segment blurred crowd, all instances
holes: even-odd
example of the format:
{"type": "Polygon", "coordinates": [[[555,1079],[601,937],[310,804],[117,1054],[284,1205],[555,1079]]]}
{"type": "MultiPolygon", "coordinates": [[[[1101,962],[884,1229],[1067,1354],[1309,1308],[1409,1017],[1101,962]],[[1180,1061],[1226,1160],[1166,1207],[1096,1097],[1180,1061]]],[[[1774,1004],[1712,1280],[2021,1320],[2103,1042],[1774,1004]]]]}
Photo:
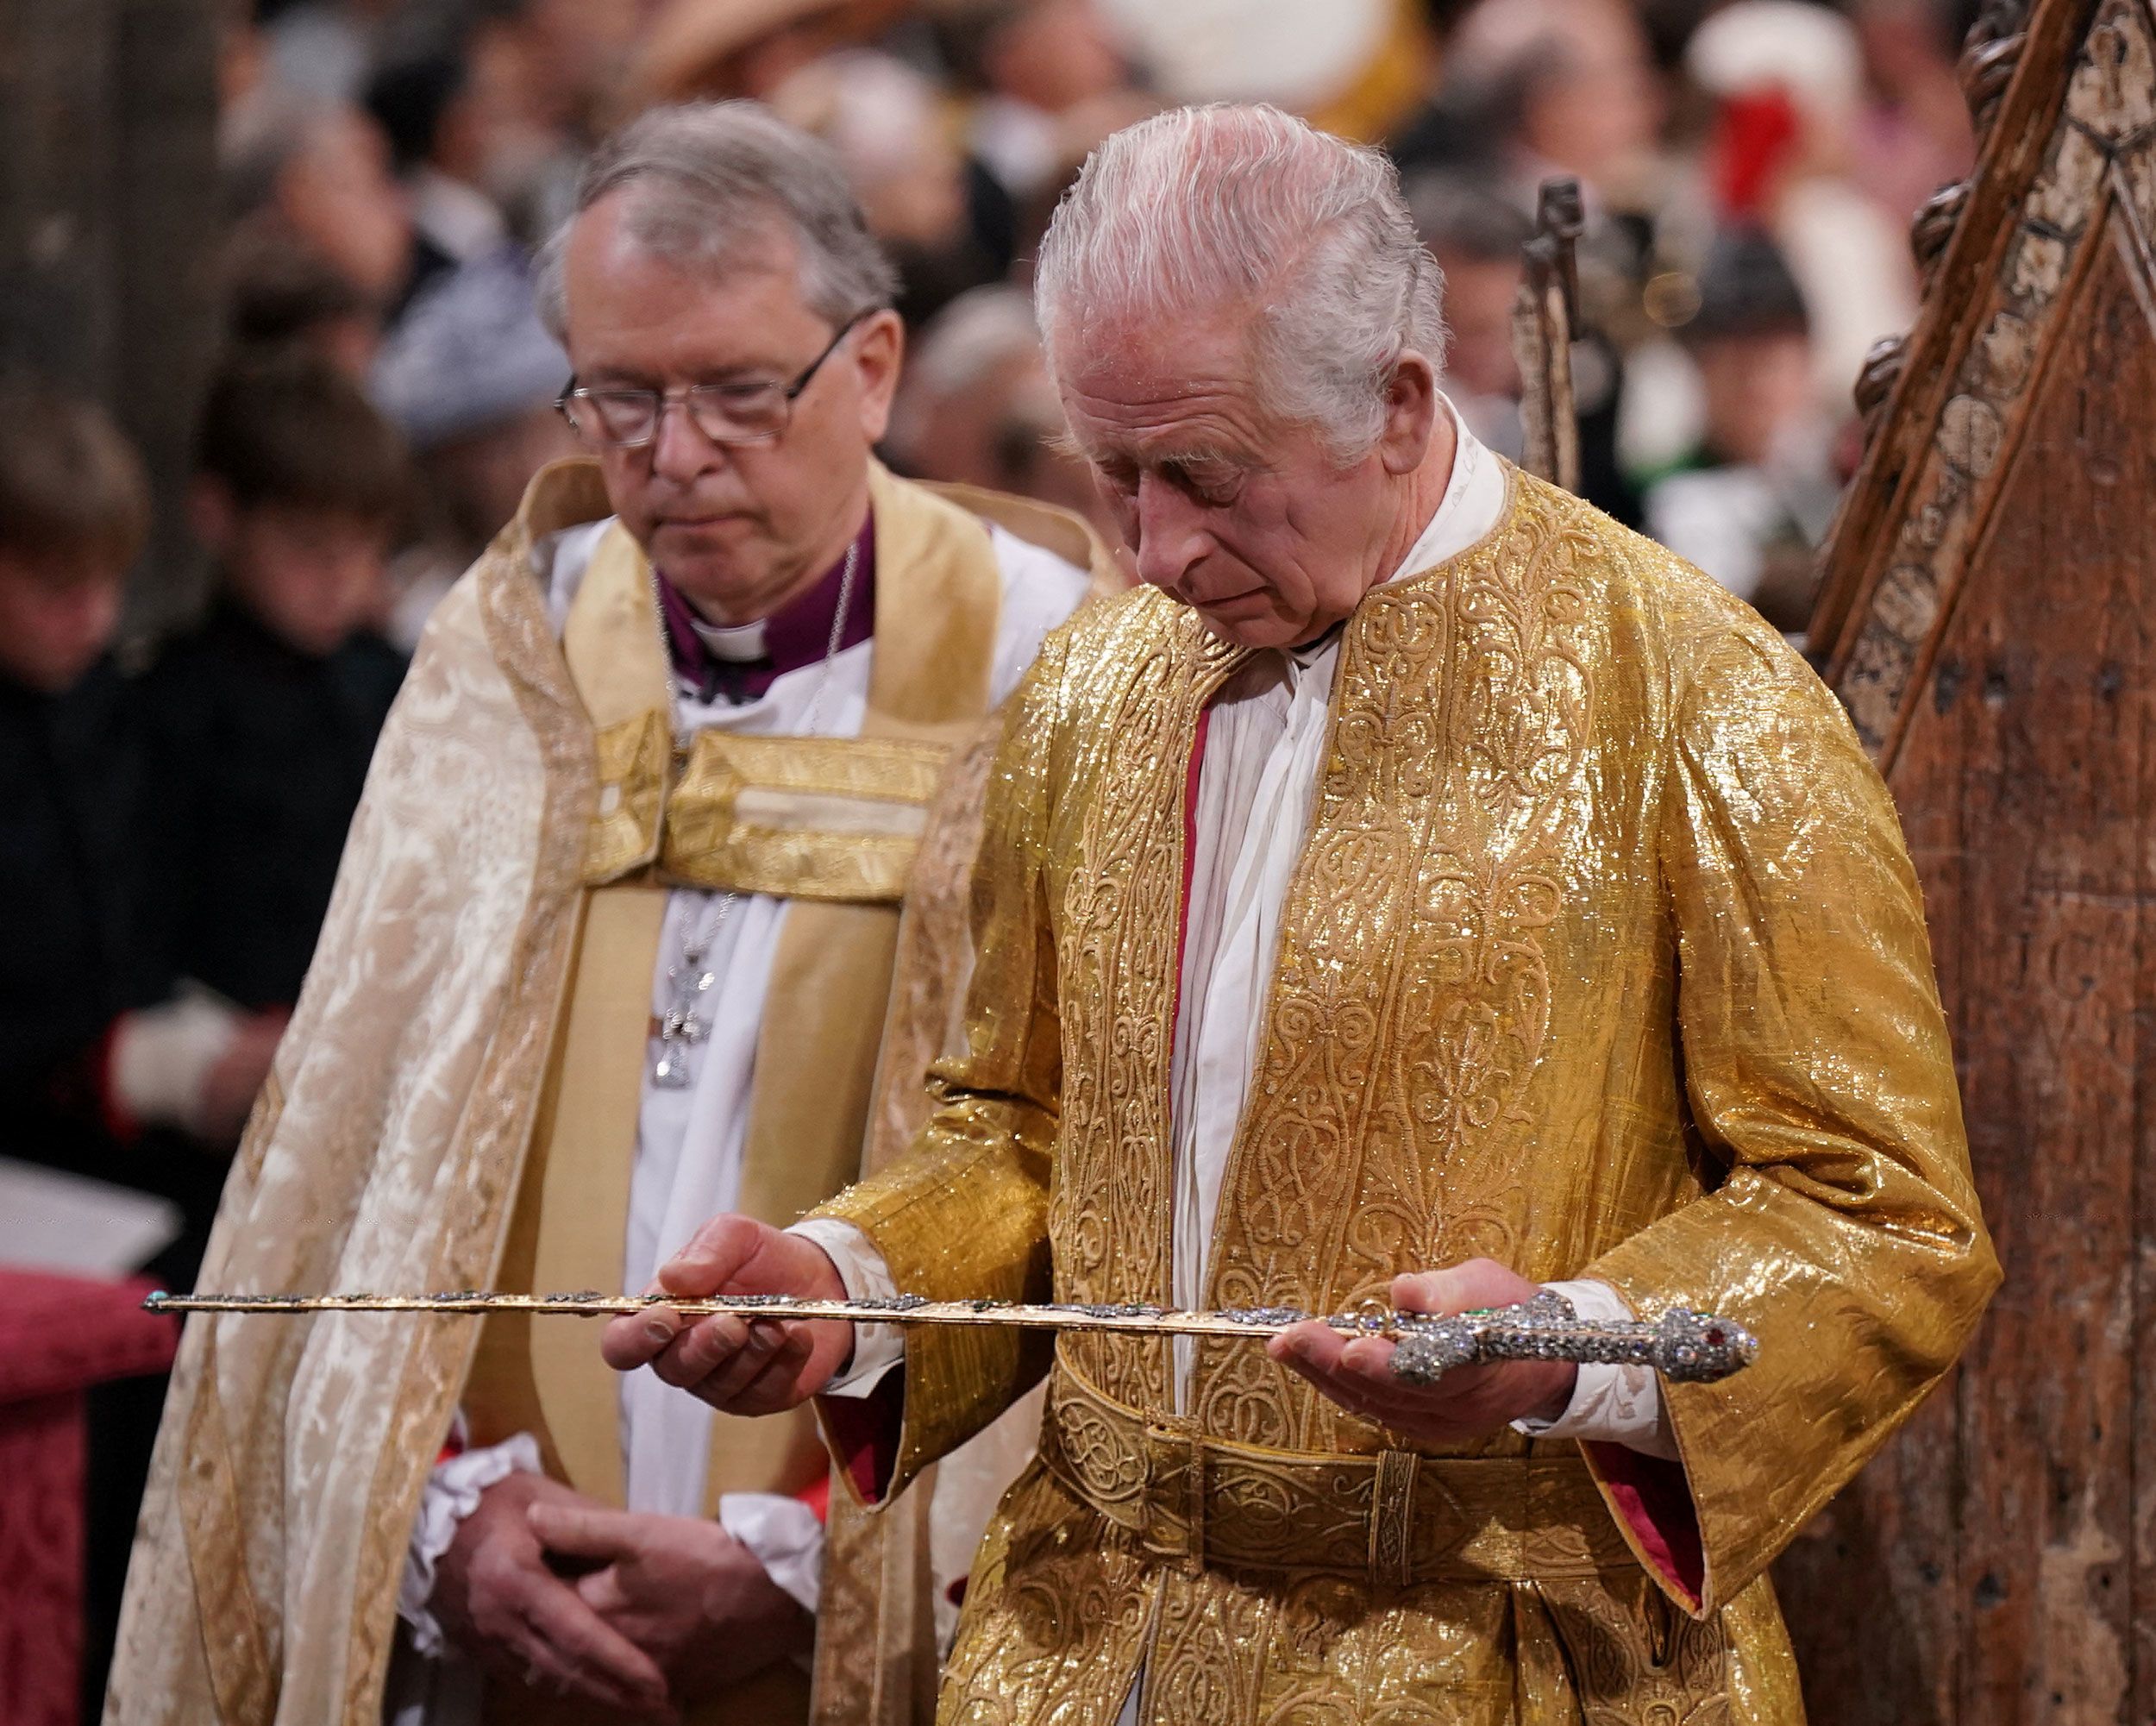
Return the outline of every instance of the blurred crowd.
{"type": "Polygon", "coordinates": [[[533,472],[574,446],[555,406],[570,367],[534,305],[530,259],[567,210],[584,154],[611,126],[655,102],[747,96],[829,141],[899,270],[912,350],[885,456],[898,470],[1094,508],[1084,474],[1064,452],[1027,292],[1029,262],[1050,210],[1094,142],[1162,104],[1265,98],[1392,152],[1447,285],[1449,392],[1483,440],[1515,455],[1522,441],[1511,312],[1539,183],[1574,175],[1585,198],[1575,367],[1589,498],[1681,551],[1794,633],[1808,611],[1814,549],[1855,452],[1850,388],[1868,345],[1910,323],[1917,290],[1902,234],[1917,204],[1971,166],[1971,138],[1953,66],[1974,0],[234,0],[222,16],[219,65],[227,354],[202,420],[189,517],[217,576],[208,613],[177,638],[116,653],[122,589],[143,543],[148,499],[137,460],[96,408],[21,380],[0,384],[0,816],[11,825],[0,906],[26,927],[0,942],[0,1055],[16,1094],[46,1100],[6,1150],[139,1183],[150,1162],[126,1147],[158,1133],[205,1147],[168,1185],[192,1223],[174,1271],[200,1243],[216,1174],[298,988],[374,737],[432,605],[510,516],[533,472]]]}

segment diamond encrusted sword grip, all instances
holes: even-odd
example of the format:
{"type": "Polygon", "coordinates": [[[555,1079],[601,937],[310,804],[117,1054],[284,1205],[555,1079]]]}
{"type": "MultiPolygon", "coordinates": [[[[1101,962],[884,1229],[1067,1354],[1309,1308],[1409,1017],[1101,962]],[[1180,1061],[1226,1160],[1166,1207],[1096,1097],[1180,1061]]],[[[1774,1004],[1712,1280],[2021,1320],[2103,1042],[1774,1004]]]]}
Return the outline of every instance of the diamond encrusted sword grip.
{"type": "Polygon", "coordinates": [[[1473,1364],[1505,1361],[1555,1360],[1651,1368],[1674,1383],[1713,1383],[1729,1377],[1753,1361],[1758,1346],[1749,1332],[1727,1320],[1682,1309],[1671,1309],[1656,1321],[1626,1323],[1583,1321],[1564,1296],[1547,1291],[1519,1306],[1432,1319],[1401,1315],[1389,1329],[1397,1342],[1391,1363],[1395,1376],[1419,1387],[1436,1384],[1449,1370],[1473,1364]]]}

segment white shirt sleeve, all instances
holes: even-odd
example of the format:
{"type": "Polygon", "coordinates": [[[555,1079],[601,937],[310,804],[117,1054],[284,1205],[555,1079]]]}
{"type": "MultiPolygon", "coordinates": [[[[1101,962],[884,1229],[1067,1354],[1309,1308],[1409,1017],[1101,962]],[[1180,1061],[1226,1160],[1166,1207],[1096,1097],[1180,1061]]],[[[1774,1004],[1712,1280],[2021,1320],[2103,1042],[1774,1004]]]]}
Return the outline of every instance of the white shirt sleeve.
{"type": "Polygon", "coordinates": [[[438,1658],[447,1650],[444,1635],[429,1608],[439,1560],[454,1541],[460,1525],[477,1509],[482,1492],[515,1472],[542,1472],[542,1466],[537,1442],[531,1434],[520,1433],[499,1444],[467,1450],[437,1465],[423,1485],[422,1503],[408,1546],[407,1561],[398,1591],[398,1615],[410,1629],[414,1651],[425,1657],[438,1658]]]}
{"type": "MultiPolygon", "coordinates": [[[[798,1222],[787,1231],[809,1240],[824,1250],[837,1269],[849,1299],[889,1301],[898,1293],[886,1261],[863,1233],[851,1224],[833,1218],[811,1217],[798,1222]]],[[[847,1367],[825,1388],[824,1395],[866,1397],[891,1370],[903,1362],[903,1335],[897,1325],[856,1325],[854,1353],[847,1367]]]]}
{"type": "MultiPolygon", "coordinates": [[[[1524,1418],[1512,1422],[1514,1429],[1528,1436],[1616,1443],[1644,1454],[1670,1461],[1678,1460],[1677,1446],[1666,1423],[1659,1380],[1651,1367],[1584,1364],[1579,1366],[1573,1395],[1561,1415],[1551,1422],[1524,1418]]],[[[1546,1290],[1568,1298],[1580,1318],[1604,1321],[1630,1321],[1636,1316],[1616,1291],[1598,1281],[1581,1280],[1546,1284],[1546,1290]]]]}

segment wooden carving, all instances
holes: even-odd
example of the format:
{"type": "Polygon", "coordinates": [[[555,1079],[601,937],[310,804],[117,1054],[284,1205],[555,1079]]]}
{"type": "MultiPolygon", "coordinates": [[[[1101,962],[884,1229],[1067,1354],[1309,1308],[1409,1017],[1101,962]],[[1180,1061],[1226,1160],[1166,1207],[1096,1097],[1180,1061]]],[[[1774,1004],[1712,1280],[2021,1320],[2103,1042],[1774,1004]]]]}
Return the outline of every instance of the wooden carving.
{"type": "Polygon", "coordinates": [[[2156,14],[2148,0],[1992,0],[1972,35],[1962,76],[1983,141],[1977,173],[1921,211],[1912,235],[1927,283],[1925,308],[1906,342],[1876,351],[1860,389],[1871,442],[1830,541],[1811,643],[1896,794],[1921,876],[1957,1052],[1977,1171],[2008,1280],[1961,1372],[1784,1558],[1779,1576],[1814,1719],[1858,1726],[2147,1722],[2156,1715],[2156,14]]]}
{"type": "Polygon", "coordinates": [[[1571,342],[1577,307],[1576,242],[1584,225],[1580,182],[1572,178],[1552,178],[1541,183],[1535,232],[1524,247],[1524,269],[1513,313],[1512,343],[1522,380],[1522,467],[1537,476],[1576,492],[1580,480],[1579,431],[1571,367],[1571,342]]]}

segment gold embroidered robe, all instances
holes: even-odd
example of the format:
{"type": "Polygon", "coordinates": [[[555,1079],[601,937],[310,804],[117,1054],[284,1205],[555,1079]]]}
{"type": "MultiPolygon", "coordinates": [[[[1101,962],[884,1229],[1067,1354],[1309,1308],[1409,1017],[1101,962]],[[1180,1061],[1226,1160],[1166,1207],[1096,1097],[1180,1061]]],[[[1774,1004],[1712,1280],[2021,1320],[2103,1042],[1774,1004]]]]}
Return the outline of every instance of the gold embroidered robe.
{"type": "MultiPolygon", "coordinates": [[[[596,1284],[618,1280],[627,1169],[646,1052],[657,892],[640,872],[663,852],[679,874],[759,869],[791,845],[845,865],[827,844],[832,784],[747,781],[765,794],[752,814],[730,769],[774,756],[773,739],[715,738],[673,767],[657,621],[640,564],[588,572],[566,639],[556,639],[531,562],[536,541],[609,512],[594,463],[568,462],[539,475],[521,513],[436,610],[379,747],[308,981],[236,1158],[203,1269],[203,1286],[247,1291],[468,1289],[579,1264],[596,1284]],[[609,1221],[553,1257],[540,1209],[569,1216],[611,1191],[609,1221]],[[596,1161],[559,1194],[555,1140],[596,1161]],[[575,1144],[570,1103],[602,1139],[575,1144]]],[[[497,1331],[475,1319],[323,1315],[275,1322],[198,1315],[185,1332],[146,1497],[104,1717],[110,1726],[379,1726],[406,1548],[422,1490],[461,1402],[539,1433],[550,1466],[589,1491],[618,1494],[617,1381],[599,1359],[596,1326],[497,1331]]],[[[831,878],[788,913],[812,979],[765,1014],[790,1042],[760,1069],[745,1191],[796,1214],[854,1174],[870,1119],[908,1108],[924,1065],[904,1061],[941,1046],[957,956],[906,938],[897,898],[930,923],[973,845],[973,807],[962,771],[914,832],[935,870],[916,881],[884,838],[856,848],[870,886],[831,878]]],[[[956,487],[942,498],[876,471],[879,624],[865,728],[888,762],[926,763],[916,793],[935,789],[946,751],[962,764],[983,721],[997,575],[983,518],[996,519],[1106,579],[1087,530],[1062,512],[956,487]]],[[[807,1478],[780,1422],[760,1422],[724,1458],[730,1487],[793,1490],[807,1478]]],[[[898,1624],[853,1614],[854,1664],[906,1660],[922,1601],[898,1624]]],[[[774,1721],[802,1711],[805,1686],[790,1666],[768,1669],[740,1712],[774,1721]]],[[[555,1715],[544,1698],[513,1697],[517,1719],[555,1715]]]]}
{"type": "MultiPolygon", "coordinates": [[[[1250,1095],[1228,1164],[1208,1268],[1208,1302],[1336,1311],[1383,1292],[1392,1274],[1487,1253],[1535,1280],[1600,1277],[1646,1316],[1680,1303],[1733,1315],[1760,1337],[1759,1364],[1721,1385],[1664,1387],[1681,1465],[1505,1431],[1450,1453],[1384,1432],[1338,1409],[1248,1342],[1200,1345],[1186,1417],[1174,1413],[1168,1346],[1099,1335],[1042,1343],[988,1330],[909,1334],[895,1431],[834,1400],[823,1414],[849,1478],[888,1497],[1047,1370],[1041,1456],[1006,1498],[977,1560],[940,1706],[944,1722],[1109,1726],[1141,1668],[1147,1723],[1738,1723],[1780,1726],[1802,1717],[1795,1672],[1764,1568],[1952,1362],[1998,1275],[1977,1208],[1916,886],[1888,798],[1835,702],[1776,633],[1698,572],[1555,489],[1514,472],[1507,510],[1487,538],[1442,567],[1373,592],[1344,628],[1312,832],[1288,891],[1250,1095]]],[[[926,1295],[1164,1303],[1170,1290],[1169,1081],[1194,742],[1206,700],[1244,657],[1157,593],[1099,608],[1053,637],[1022,694],[992,781],[975,903],[977,954],[966,1055],[939,1068],[940,1108],[907,1158],[825,1208],[865,1230],[903,1288],[926,1295]]]]}

